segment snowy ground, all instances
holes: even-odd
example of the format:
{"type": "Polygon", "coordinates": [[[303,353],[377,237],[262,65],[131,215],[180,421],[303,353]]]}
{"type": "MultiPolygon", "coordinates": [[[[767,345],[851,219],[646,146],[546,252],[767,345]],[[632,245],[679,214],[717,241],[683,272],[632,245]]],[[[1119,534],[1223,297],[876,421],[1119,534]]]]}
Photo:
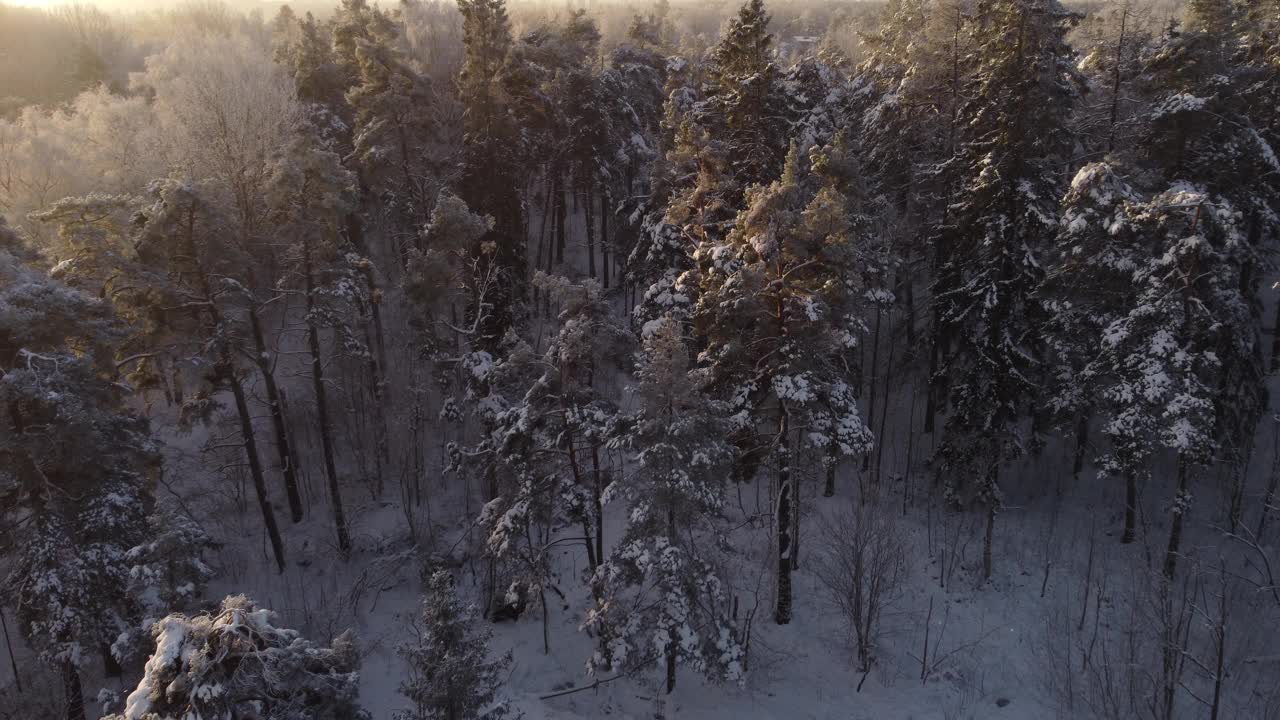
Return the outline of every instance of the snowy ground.
{"type": "MultiPolygon", "coordinates": [[[[494,625],[493,651],[512,650],[514,661],[503,692],[528,719],[641,718],[911,720],[1072,718],[1046,684],[1050,655],[1063,650],[1061,638],[1047,629],[1094,615],[1083,606],[1102,583],[1108,600],[1141,572],[1148,554],[1158,558],[1166,537],[1167,484],[1155,480],[1144,492],[1143,526],[1138,544],[1119,545],[1119,488],[1086,472],[1073,481],[1065,451],[1051,446],[1042,457],[1009,469],[1007,508],[997,521],[994,581],[980,589],[976,581],[981,549],[981,522],[977,514],[946,512],[919,503],[903,509],[901,481],[883,488],[877,511],[897,518],[910,545],[908,578],[899,601],[886,613],[876,668],[864,679],[855,669],[846,625],[827,598],[811,563],[821,517],[850,508],[858,491],[857,462],[844,469],[835,498],[814,497],[816,482],[801,486],[808,496],[800,542],[801,566],[795,577],[795,621],[781,628],[771,622],[771,578],[766,572],[767,532],[746,526],[730,536],[737,566],[732,580],[744,613],[758,603],[748,679],[744,687],[711,686],[683,671],[674,694],[664,695],[656,676],[625,678],[545,701],[540,696],[592,684],[584,669],[593,641],[577,627],[591,598],[580,578],[587,559],[566,545],[558,565],[565,603],[550,595],[550,654],[543,654],[542,614],[534,608],[518,621],[494,625]],[[1095,536],[1092,589],[1084,587],[1091,535],[1095,536]],[[923,681],[921,656],[928,628],[929,658],[923,681]],[[1049,490],[1059,482],[1068,501],[1060,503],[1049,490]]],[[[162,435],[168,446],[167,486],[158,491],[162,500],[178,496],[225,545],[211,559],[220,572],[207,596],[241,592],[282,614],[282,623],[324,643],[349,626],[356,629],[366,653],[362,674],[362,701],[376,720],[388,720],[404,705],[397,689],[404,672],[395,648],[408,638],[408,621],[419,603],[420,575],[394,487],[379,501],[353,487],[346,494],[358,549],[343,563],[334,548],[323,500],[312,496],[308,519],[295,527],[281,514],[290,565],[284,575],[275,575],[257,517],[231,481],[208,471],[208,458],[199,452],[209,435],[162,435]]],[[[434,538],[419,538],[438,553],[462,558],[471,521],[463,511],[452,477],[433,487],[434,538]]],[[[1217,543],[1208,513],[1192,520],[1188,543],[1193,549],[1217,543]]],[[[1260,654],[1280,641],[1275,626],[1253,633],[1255,644],[1238,652],[1260,654]]],[[[459,587],[480,593],[471,562],[458,565],[459,587]]],[[[753,512],[757,488],[743,486],[741,508],[753,512]]],[[[90,701],[104,681],[87,676],[84,690],[90,701]]],[[[1260,476],[1271,462],[1269,445],[1255,461],[1260,476]]],[[[918,498],[929,479],[919,472],[912,480],[918,498]]],[[[104,683],[126,691],[132,678],[104,683]]],[[[0,669],[0,687],[9,684],[8,667],[0,669]]],[[[1125,628],[1102,626],[1100,633],[1121,633],[1125,628]]],[[[45,686],[56,698],[56,685],[45,680],[45,686]]]]}

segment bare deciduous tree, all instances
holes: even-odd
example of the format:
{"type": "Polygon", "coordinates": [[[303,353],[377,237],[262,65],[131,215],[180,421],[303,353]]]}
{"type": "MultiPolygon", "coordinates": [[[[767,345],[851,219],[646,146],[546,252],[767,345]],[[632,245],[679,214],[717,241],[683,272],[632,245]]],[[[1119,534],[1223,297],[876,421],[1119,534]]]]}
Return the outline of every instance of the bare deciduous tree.
{"type": "Polygon", "coordinates": [[[849,624],[856,650],[860,672],[868,672],[872,663],[882,614],[899,600],[906,577],[907,541],[890,513],[878,513],[872,504],[848,509],[823,522],[821,528],[823,550],[817,553],[815,566],[818,577],[849,624]]]}

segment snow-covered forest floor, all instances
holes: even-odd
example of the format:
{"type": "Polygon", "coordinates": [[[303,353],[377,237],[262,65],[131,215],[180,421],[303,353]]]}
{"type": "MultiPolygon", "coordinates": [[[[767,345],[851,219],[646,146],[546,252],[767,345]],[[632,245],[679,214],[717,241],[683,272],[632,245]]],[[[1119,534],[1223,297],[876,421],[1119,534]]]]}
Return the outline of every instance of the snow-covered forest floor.
{"type": "MultiPolygon", "coordinates": [[[[566,543],[555,559],[555,574],[567,597],[552,598],[544,625],[542,611],[532,607],[521,619],[494,624],[493,653],[512,650],[514,661],[500,691],[528,718],[640,718],[910,720],[1077,718],[1069,702],[1083,703],[1092,688],[1063,689],[1083,647],[1122,646],[1152,618],[1119,617],[1098,607],[1120,608],[1131,594],[1152,591],[1166,535],[1164,504],[1173,484],[1159,477],[1145,487],[1139,542],[1120,546],[1116,483],[1096,478],[1092,466],[1073,479],[1067,450],[1053,445],[1014,468],[994,544],[995,572],[989,584],[977,580],[982,526],[979,516],[942,510],[920,491],[930,477],[915,472],[913,499],[903,503],[904,484],[896,479],[869,499],[868,511],[892,520],[909,548],[907,574],[885,616],[874,669],[858,673],[850,629],[815,570],[826,527],[860,505],[859,464],[841,469],[835,497],[819,497],[817,481],[801,483],[804,502],[794,621],[785,627],[772,624],[769,548],[760,544],[766,530],[746,525],[730,537],[740,613],[756,612],[748,678],[742,686],[709,684],[684,670],[673,694],[665,695],[657,672],[621,678],[584,672],[594,641],[579,628],[592,600],[583,580],[587,561],[581,546],[566,543]],[[1038,493],[1049,486],[1063,495],[1038,493]]],[[[209,433],[162,432],[168,478],[163,488],[200,518],[221,547],[206,558],[218,573],[205,595],[245,594],[282,615],[282,624],[325,644],[347,627],[357,631],[362,655],[361,700],[375,720],[389,720],[406,705],[398,690],[406,671],[397,650],[407,639],[422,597],[421,557],[437,555],[456,567],[462,596],[481,602],[483,562],[465,554],[477,531],[454,478],[435,472],[429,488],[433,533],[412,543],[405,528],[403,507],[390,490],[380,501],[352,491],[349,509],[356,549],[349,560],[339,561],[331,530],[322,520],[286,527],[284,539],[292,557],[284,574],[277,574],[260,522],[243,508],[247,489],[208,469],[209,433]]],[[[1270,693],[1277,642],[1276,608],[1239,598],[1241,607],[1262,607],[1263,613],[1234,620],[1228,663],[1243,686],[1228,685],[1228,694],[1270,693]]],[[[1189,557],[1207,562],[1236,551],[1211,515],[1194,519],[1188,532],[1189,557]]],[[[769,489],[752,482],[737,488],[732,517],[758,516],[769,489]]],[[[99,685],[124,694],[132,690],[134,677],[85,680],[90,695],[99,685]]],[[[1252,487],[1260,487],[1272,462],[1269,451],[1256,459],[1252,487]]],[[[906,451],[885,470],[891,478],[903,475],[906,451]]],[[[888,425],[906,430],[907,416],[894,411],[888,425]]],[[[316,486],[306,494],[313,510],[324,502],[316,486]]],[[[0,669],[0,686],[10,685],[7,667],[0,669]]],[[[21,668],[35,658],[19,649],[21,668]]],[[[622,527],[614,510],[606,528],[622,527]]],[[[152,421],[169,426],[161,410],[152,421]]]]}

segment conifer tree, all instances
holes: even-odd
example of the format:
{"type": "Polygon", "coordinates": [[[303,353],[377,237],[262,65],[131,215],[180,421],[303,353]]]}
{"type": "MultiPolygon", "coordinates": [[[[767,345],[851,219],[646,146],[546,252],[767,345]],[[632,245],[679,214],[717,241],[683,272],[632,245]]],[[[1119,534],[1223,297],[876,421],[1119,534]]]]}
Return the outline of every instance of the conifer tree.
{"type": "MultiPolygon", "coordinates": [[[[335,442],[326,386],[320,334],[323,327],[334,327],[340,344],[354,342],[352,296],[361,290],[339,232],[341,220],[354,204],[354,182],[350,174],[342,168],[335,154],[323,150],[304,135],[297,138],[276,158],[268,187],[274,218],[284,237],[292,241],[284,258],[292,266],[296,285],[301,286],[304,299],[307,345],[311,361],[310,370],[331,509],[340,553],[349,553],[352,547],[335,457],[335,442]]],[[[371,362],[376,362],[370,350],[364,349],[371,362]]]]}
{"type": "Polygon", "coordinates": [[[647,323],[634,389],[642,404],[639,411],[618,421],[611,442],[635,455],[635,471],[611,485],[606,501],[621,500],[627,502],[627,525],[620,542],[591,579],[596,600],[583,625],[599,634],[601,647],[588,666],[592,671],[641,669],[655,664],[665,666],[666,692],[674,690],[677,665],[686,665],[714,679],[738,682],[743,678],[742,651],[727,616],[725,587],[708,555],[715,542],[715,519],[724,505],[725,474],[734,452],[724,438],[729,425],[723,420],[724,405],[706,397],[689,362],[689,351],[682,338],[680,325],[669,317],[647,323]]]}
{"type": "Polygon", "coordinates": [[[135,690],[128,697],[123,714],[107,716],[104,720],[184,720],[188,718],[261,718],[265,720],[368,720],[369,716],[358,704],[360,653],[349,630],[335,637],[330,647],[320,646],[292,630],[276,626],[276,614],[241,596],[227,596],[216,614],[188,617],[176,613],[158,621],[150,628],[156,644],[135,690]]]}
{"type": "MultiPolygon", "coordinates": [[[[1139,194],[1107,163],[1090,163],[1078,171],[1061,203],[1061,227],[1054,247],[1047,254],[1047,274],[1037,295],[1047,314],[1047,355],[1053,391],[1051,405],[1057,422],[1075,434],[1073,473],[1080,474],[1088,445],[1089,422],[1096,409],[1109,414],[1108,403],[1099,394],[1100,386],[1087,378],[1090,364],[1100,355],[1106,329],[1128,312],[1135,302],[1134,274],[1147,263],[1152,245],[1139,218],[1142,211],[1139,194]]],[[[1130,439],[1107,432],[1113,448],[1102,457],[1101,472],[1125,480],[1124,526],[1120,542],[1129,543],[1135,539],[1138,481],[1148,471],[1146,441],[1130,439]]]]}
{"type": "Polygon", "coordinates": [[[746,0],[728,26],[712,54],[714,87],[712,97],[717,129],[723,128],[733,175],[743,189],[755,183],[761,183],[775,177],[786,149],[782,142],[784,136],[778,93],[778,71],[774,61],[773,37],[767,28],[772,18],[765,9],[764,0],[746,0]]]}
{"type": "Polygon", "coordinates": [[[430,577],[419,617],[413,625],[417,637],[402,645],[399,652],[409,666],[409,678],[399,689],[412,703],[412,709],[395,713],[397,720],[498,720],[508,715],[507,703],[496,700],[498,690],[504,679],[503,674],[511,662],[510,653],[489,659],[490,632],[477,626],[477,612],[473,606],[464,605],[457,597],[453,579],[447,571],[438,571],[430,577]]]}
{"type": "MultiPolygon", "coordinates": [[[[1099,385],[1111,411],[1104,430],[1115,448],[1103,466],[1133,468],[1147,461],[1154,447],[1164,447],[1177,456],[1177,486],[1171,506],[1171,529],[1162,570],[1171,579],[1177,566],[1185,515],[1191,510],[1191,478],[1196,469],[1209,463],[1221,447],[1216,432],[1220,409],[1215,397],[1222,366],[1221,347],[1250,340],[1231,331],[1251,316],[1248,304],[1240,293],[1241,265],[1230,256],[1249,251],[1234,208],[1193,187],[1183,185],[1172,188],[1138,207],[1137,222],[1156,243],[1147,261],[1133,273],[1138,291],[1126,313],[1107,326],[1102,336],[1101,354],[1081,373],[1085,381],[1099,385]]],[[[1236,354],[1249,348],[1230,348],[1236,354]]]]}
{"type": "Polygon", "coordinates": [[[147,518],[152,535],[145,543],[136,546],[127,553],[129,579],[127,588],[142,610],[154,619],[172,612],[186,612],[198,600],[206,583],[215,574],[202,557],[203,552],[218,546],[193,519],[169,509],[160,509],[147,518]]]}
{"type": "Polygon", "coordinates": [[[1229,525],[1235,528],[1243,507],[1244,475],[1252,449],[1253,431],[1263,411],[1263,367],[1260,338],[1262,257],[1280,236],[1280,161],[1275,147],[1264,129],[1274,123],[1274,112],[1253,113],[1247,98],[1255,77],[1240,68],[1240,7],[1221,0],[1195,0],[1186,6],[1184,28],[1167,31],[1147,58],[1138,86],[1151,106],[1139,144],[1139,165],[1152,176],[1152,192],[1174,191],[1185,185],[1207,193],[1212,204],[1229,206],[1243,217],[1240,229],[1247,242],[1222,259],[1237,266],[1240,277],[1239,293],[1250,314],[1226,323],[1217,352],[1222,364],[1216,390],[1217,436],[1231,465],[1229,525]]]}
{"type": "Polygon", "coordinates": [[[952,409],[937,456],[953,490],[961,477],[978,477],[974,493],[987,515],[982,577],[991,575],[991,537],[1001,502],[999,475],[1001,462],[1026,450],[1021,424],[1028,415],[1027,402],[1040,386],[1041,314],[1033,295],[1042,278],[1038,256],[1046,250],[1056,231],[1056,200],[1060,195],[1060,167],[1073,143],[1065,126],[1077,94],[1074,54],[1065,37],[1076,18],[1054,0],[982,0],[971,29],[976,67],[967,89],[968,98],[959,110],[963,141],[956,159],[962,181],[940,240],[951,248],[941,272],[951,279],[933,295],[939,315],[954,343],[939,368],[950,386],[952,409]]]}
{"type": "Polygon", "coordinates": [[[499,346],[507,330],[517,321],[526,277],[524,214],[518,188],[514,182],[519,165],[518,158],[514,153],[516,134],[509,121],[501,83],[512,43],[505,0],[459,0],[458,7],[463,16],[465,52],[464,63],[459,79],[459,90],[465,111],[464,155],[458,188],[460,197],[475,211],[493,217],[494,225],[473,250],[473,256],[483,265],[493,264],[493,274],[501,279],[487,299],[490,308],[479,308],[474,297],[471,314],[484,318],[477,337],[479,345],[493,351],[499,346]],[[492,246],[493,252],[484,251],[485,246],[492,246]]]}
{"type": "Polygon", "coordinates": [[[85,720],[80,674],[92,657],[101,651],[109,666],[124,658],[135,639],[136,607],[127,591],[130,547],[147,540],[150,530],[145,518],[150,500],[143,477],[152,463],[154,450],[143,421],[125,409],[120,388],[115,382],[114,349],[125,336],[109,305],[52,280],[32,266],[35,258],[0,219],[0,491],[4,519],[16,529],[16,552],[6,576],[4,597],[15,605],[22,634],[43,660],[61,673],[67,720],[85,720]]]}
{"type": "MultiPolygon", "coordinates": [[[[770,447],[777,467],[776,527],[779,557],[776,620],[781,625],[790,622],[792,604],[790,574],[794,563],[798,495],[791,467],[797,446],[844,457],[869,450],[872,442],[839,357],[857,342],[862,329],[861,262],[862,241],[834,167],[839,148],[817,148],[806,165],[794,150],[788,156],[782,178],[766,186],[758,186],[747,192],[747,203],[722,245],[703,244],[696,252],[702,286],[694,314],[696,332],[708,343],[702,358],[711,377],[712,389],[726,399],[740,448],[770,447]],[[820,182],[801,176],[808,169],[820,182]],[[775,440],[768,442],[760,434],[767,433],[775,440]]],[[[755,471],[748,467],[741,475],[748,479],[755,471]]]]}

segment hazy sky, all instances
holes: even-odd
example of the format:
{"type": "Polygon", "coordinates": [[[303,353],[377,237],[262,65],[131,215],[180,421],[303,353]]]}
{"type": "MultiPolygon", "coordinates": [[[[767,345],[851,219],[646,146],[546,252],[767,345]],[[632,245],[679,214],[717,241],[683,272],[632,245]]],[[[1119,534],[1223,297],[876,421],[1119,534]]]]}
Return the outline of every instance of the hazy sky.
{"type": "MultiPolygon", "coordinates": [[[[87,4],[95,5],[105,10],[141,10],[159,8],[178,4],[184,0],[79,0],[87,4]]],[[[3,4],[32,7],[50,7],[67,4],[71,4],[77,0],[0,0],[3,4]]],[[[226,4],[235,7],[243,7],[261,4],[266,6],[282,4],[283,0],[230,0],[226,4]]]]}

